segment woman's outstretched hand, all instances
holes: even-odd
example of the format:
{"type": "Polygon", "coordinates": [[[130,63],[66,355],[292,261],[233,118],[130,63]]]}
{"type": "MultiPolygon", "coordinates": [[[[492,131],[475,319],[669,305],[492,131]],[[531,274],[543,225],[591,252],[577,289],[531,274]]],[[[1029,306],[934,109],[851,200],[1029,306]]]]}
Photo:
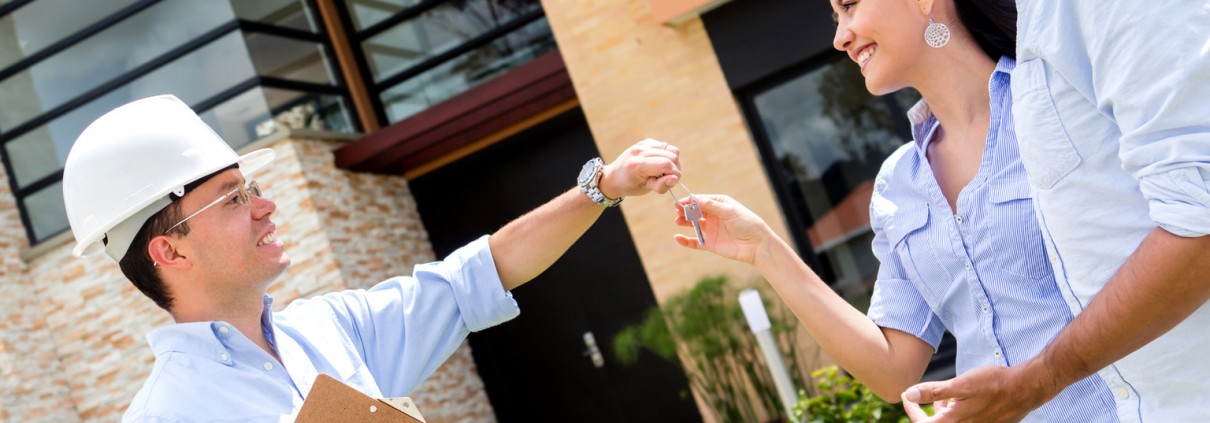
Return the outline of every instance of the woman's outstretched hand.
{"type": "MultiPolygon", "coordinates": [[[[699,245],[696,236],[675,235],[676,242],[685,247],[709,251],[723,257],[748,263],[754,264],[762,250],[770,239],[776,239],[776,235],[760,217],[729,196],[723,195],[692,195],[703,215],[700,223],[705,241],[705,245],[699,245]]],[[[690,196],[679,200],[675,222],[679,226],[692,227],[692,223],[686,220],[684,211],[680,204],[688,204],[691,200],[690,196]]]]}

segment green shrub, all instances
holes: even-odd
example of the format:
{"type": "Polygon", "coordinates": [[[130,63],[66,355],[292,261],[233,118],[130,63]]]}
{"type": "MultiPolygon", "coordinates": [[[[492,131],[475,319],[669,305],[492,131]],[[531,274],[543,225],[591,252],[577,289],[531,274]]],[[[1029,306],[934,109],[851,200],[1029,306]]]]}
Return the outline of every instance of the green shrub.
{"type": "MultiPolygon", "coordinates": [[[[813,371],[812,376],[816,382],[817,394],[809,397],[805,391],[799,391],[799,401],[794,408],[795,421],[816,423],[852,422],[873,423],[905,423],[910,421],[902,407],[895,404],[890,404],[884,401],[858,381],[842,374],[837,366],[829,366],[813,371]]],[[[931,406],[926,406],[926,411],[931,411],[931,406]]]]}
{"type": "MultiPolygon", "coordinates": [[[[613,353],[625,366],[638,360],[641,351],[647,350],[669,361],[681,364],[692,390],[704,400],[715,414],[716,420],[723,422],[757,422],[762,411],[776,421],[783,421],[787,419],[769,372],[755,338],[748,327],[738,302],[738,291],[728,285],[726,276],[704,278],[690,290],[665,301],[662,307],[650,309],[642,322],[626,327],[612,338],[613,353]]],[[[784,307],[767,305],[774,335],[796,386],[801,386],[808,378],[799,362],[795,349],[797,320],[784,307]]],[[[773,298],[775,294],[764,292],[762,298],[773,298]]]]}

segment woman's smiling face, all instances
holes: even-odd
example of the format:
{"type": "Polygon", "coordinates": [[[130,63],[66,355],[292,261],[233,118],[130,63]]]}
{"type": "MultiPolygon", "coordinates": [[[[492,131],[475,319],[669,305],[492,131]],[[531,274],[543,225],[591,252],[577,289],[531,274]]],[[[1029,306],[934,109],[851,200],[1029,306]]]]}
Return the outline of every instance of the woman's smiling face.
{"type": "Polygon", "coordinates": [[[911,85],[915,75],[920,73],[928,47],[924,42],[923,33],[928,24],[928,17],[921,9],[923,2],[912,0],[828,0],[837,24],[833,47],[844,52],[859,66],[866,83],[866,89],[875,95],[887,94],[911,85]]]}

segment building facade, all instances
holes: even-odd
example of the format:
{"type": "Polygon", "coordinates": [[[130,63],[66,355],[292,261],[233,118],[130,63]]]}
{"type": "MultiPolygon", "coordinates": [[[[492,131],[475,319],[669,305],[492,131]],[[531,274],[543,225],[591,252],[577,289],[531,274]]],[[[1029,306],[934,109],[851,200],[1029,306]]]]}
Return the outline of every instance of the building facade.
{"type": "MultiPolygon", "coordinates": [[[[0,197],[0,421],[117,421],[154,361],[143,337],[171,318],[138,292],[107,258],[74,259],[59,183],[66,154],[83,127],[111,108],[145,96],[171,92],[186,101],[236,149],[274,148],[279,159],[258,181],[278,204],[279,231],[295,263],[271,292],[278,310],[291,300],[340,289],[363,288],[436,259],[573,186],[583,161],[599,155],[609,161],[634,142],[651,136],[680,146],[685,184],[696,192],[731,194],[764,218],[835,288],[860,308],[867,304],[878,263],[871,254],[868,215],[871,182],[883,158],[909,138],[904,113],[916,98],[911,92],[876,98],[867,93],[855,66],[831,48],[833,26],[827,5],[784,0],[546,0],[97,0],[0,0],[0,197]]],[[[746,283],[758,277],[752,268],[675,246],[670,197],[654,195],[629,199],[601,219],[549,272],[514,292],[523,312],[517,320],[475,335],[413,395],[430,421],[566,420],[589,421],[695,421],[710,417],[684,393],[689,387],[675,364],[646,356],[632,368],[616,365],[607,347],[603,367],[586,357],[590,337],[605,347],[614,332],[641,319],[645,311],[708,276],[723,274],[746,283]]],[[[932,375],[945,376],[947,353],[941,352],[932,375]]]]}

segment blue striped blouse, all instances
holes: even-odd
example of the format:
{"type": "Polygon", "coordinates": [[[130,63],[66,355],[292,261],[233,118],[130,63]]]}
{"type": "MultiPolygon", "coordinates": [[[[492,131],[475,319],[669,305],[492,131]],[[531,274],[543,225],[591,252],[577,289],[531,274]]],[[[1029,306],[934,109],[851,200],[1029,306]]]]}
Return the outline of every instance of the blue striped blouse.
{"type": "MultiPolygon", "coordinates": [[[[924,152],[940,125],[922,99],[909,113],[915,142],[905,144],[886,160],[877,177],[871,203],[871,225],[875,233],[873,251],[881,263],[868,316],[878,325],[915,335],[936,348],[945,329],[957,339],[956,367],[959,374],[983,365],[1016,365],[1038,354],[1072,318],[1047,261],[1026,175],[1020,160],[1011,111],[1010,74],[1016,63],[1010,57],[1001,58],[989,82],[991,117],[984,153],[976,176],[959,194],[954,214],[938,185],[924,152]]],[[[1094,376],[1072,385],[1051,401],[1031,414],[1026,421],[1117,421],[1113,397],[1104,382],[1094,376]]]]}

